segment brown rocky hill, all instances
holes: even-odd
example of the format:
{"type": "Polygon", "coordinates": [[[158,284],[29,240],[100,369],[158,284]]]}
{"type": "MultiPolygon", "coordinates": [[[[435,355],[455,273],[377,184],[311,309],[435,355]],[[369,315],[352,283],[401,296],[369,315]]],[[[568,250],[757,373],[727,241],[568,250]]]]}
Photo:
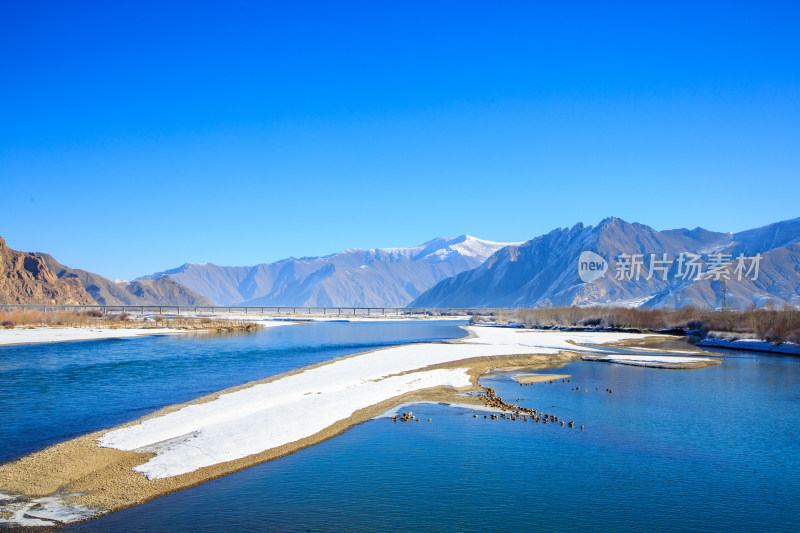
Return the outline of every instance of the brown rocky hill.
{"type": "Polygon", "coordinates": [[[141,300],[146,302],[148,301],[154,304],[161,302],[168,302],[167,305],[193,306],[210,306],[214,305],[211,300],[197,293],[178,283],[169,276],[165,276],[156,280],[143,280],[131,282],[124,285],[127,291],[141,300]]]}
{"type": "Polygon", "coordinates": [[[178,283],[168,276],[153,280],[116,283],[97,274],[79,269],[75,269],[62,265],[49,254],[37,253],[33,254],[45,263],[50,270],[63,280],[72,279],[77,280],[94,299],[98,303],[102,305],[169,305],[192,306],[212,306],[212,302],[207,298],[178,283]]]}
{"type": "Polygon", "coordinates": [[[77,278],[59,278],[46,264],[44,260],[34,254],[16,251],[9,248],[0,236],[0,304],[41,304],[64,305],[90,305],[96,303],[77,278]]]}

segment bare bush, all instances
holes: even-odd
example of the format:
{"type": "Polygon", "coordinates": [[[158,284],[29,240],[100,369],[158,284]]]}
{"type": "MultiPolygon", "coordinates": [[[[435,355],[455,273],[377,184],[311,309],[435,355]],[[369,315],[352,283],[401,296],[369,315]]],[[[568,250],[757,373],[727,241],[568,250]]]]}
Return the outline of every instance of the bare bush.
{"type": "Polygon", "coordinates": [[[753,307],[744,311],[730,310],[703,310],[692,307],[687,307],[675,310],[665,309],[646,309],[603,306],[599,307],[584,307],[521,308],[509,310],[497,310],[497,323],[517,324],[527,327],[578,327],[612,329],[635,329],[644,331],[675,330],[708,332],[712,331],[759,338],[777,343],[786,342],[796,342],[800,337],[800,310],[789,306],[779,309],[770,306],[762,308],[753,307]]]}

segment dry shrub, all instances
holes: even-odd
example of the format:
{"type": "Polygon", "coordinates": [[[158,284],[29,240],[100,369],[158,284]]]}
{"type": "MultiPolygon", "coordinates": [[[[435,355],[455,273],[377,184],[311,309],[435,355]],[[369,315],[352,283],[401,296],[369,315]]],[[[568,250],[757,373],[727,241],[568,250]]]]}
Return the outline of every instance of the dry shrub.
{"type": "Polygon", "coordinates": [[[80,313],[64,311],[44,312],[20,310],[0,311],[0,322],[8,322],[18,326],[37,326],[60,325],[84,325],[88,320],[84,313],[80,313]]]}
{"type": "Polygon", "coordinates": [[[578,307],[522,308],[496,311],[497,321],[501,323],[518,324],[527,327],[582,327],[608,329],[635,329],[649,331],[676,329],[687,331],[700,331],[704,333],[711,331],[753,336],[776,343],[800,341],[800,310],[789,306],[779,309],[771,307],[759,308],[754,307],[743,311],[735,310],[715,310],[686,307],[675,310],[665,309],[649,309],[602,306],[598,307],[578,307]]]}
{"type": "Polygon", "coordinates": [[[30,327],[45,326],[60,326],[79,327],[93,325],[107,325],[111,326],[117,318],[111,315],[107,316],[98,310],[80,311],[68,311],[62,310],[45,312],[41,311],[15,310],[11,311],[0,311],[0,321],[7,321],[18,326],[26,326],[30,327]]]}

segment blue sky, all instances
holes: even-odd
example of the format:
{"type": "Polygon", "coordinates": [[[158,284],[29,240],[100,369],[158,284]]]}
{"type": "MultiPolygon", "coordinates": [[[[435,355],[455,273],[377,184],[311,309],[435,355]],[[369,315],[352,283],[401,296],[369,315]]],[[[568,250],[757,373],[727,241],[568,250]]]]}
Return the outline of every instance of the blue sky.
{"type": "Polygon", "coordinates": [[[593,225],[609,214],[662,229],[700,226],[719,231],[735,231],[800,216],[800,10],[796,3],[436,2],[230,2],[226,4],[194,2],[112,3],[4,2],[0,8],[0,107],[0,233],[13,249],[50,252],[63,263],[123,280],[189,262],[247,265],[293,256],[326,254],[350,247],[405,246],[465,233],[492,240],[519,241],[580,221],[593,225]]]}

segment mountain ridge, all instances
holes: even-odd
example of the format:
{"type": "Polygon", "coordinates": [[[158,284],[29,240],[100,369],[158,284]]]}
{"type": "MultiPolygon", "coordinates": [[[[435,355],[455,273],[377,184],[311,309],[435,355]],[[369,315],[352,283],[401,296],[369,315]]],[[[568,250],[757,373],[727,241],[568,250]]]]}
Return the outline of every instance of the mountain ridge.
{"type": "MultiPolygon", "coordinates": [[[[641,223],[630,223],[615,217],[607,217],[595,226],[585,226],[579,223],[570,228],[559,228],[519,245],[499,250],[481,266],[440,282],[414,300],[411,305],[417,307],[544,307],[558,305],[618,305],[641,306],[670,305],[711,305],[722,301],[722,286],[698,283],[693,290],[688,289],[696,280],[676,279],[678,267],[676,259],[683,253],[722,253],[735,258],[738,254],[749,255],[784,250],[770,255],[764,263],[771,265],[773,280],[772,287],[735,280],[725,282],[730,298],[724,303],[740,307],[763,304],[766,299],[776,304],[797,305],[800,301],[800,276],[792,266],[800,249],[790,246],[800,241],[800,217],[736,233],[713,232],[702,228],[658,231],[641,223]],[[618,279],[612,274],[620,268],[617,259],[623,253],[642,254],[645,259],[651,254],[667,254],[673,258],[665,280],[655,276],[650,279],[618,279]],[[578,277],[578,258],[583,251],[593,251],[606,258],[611,274],[590,282],[582,282],[578,277]],[[681,292],[685,297],[669,297],[681,292]]],[[[708,259],[700,263],[708,267],[708,259]]]]}
{"type": "Polygon", "coordinates": [[[440,280],[479,265],[493,252],[512,243],[498,243],[464,235],[454,238],[439,237],[413,247],[351,248],[324,256],[315,257],[287,258],[271,263],[263,263],[252,266],[222,266],[211,263],[185,263],[179,267],[136,278],[140,280],[155,279],[167,275],[198,293],[206,296],[219,305],[287,306],[347,306],[370,307],[402,307],[440,280]]]}
{"type": "Polygon", "coordinates": [[[0,236],[0,254],[4,263],[0,275],[0,301],[7,303],[70,303],[114,305],[176,305],[195,306],[226,305],[321,307],[526,307],[616,305],[639,307],[726,306],[740,308],[756,305],[800,305],[800,217],[734,233],[715,232],[700,227],[659,230],[637,222],[630,222],[611,216],[592,226],[579,222],[570,227],[557,228],[523,243],[499,243],[464,235],[454,238],[439,237],[412,247],[352,248],[323,256],[292,257],[252,266],[222,266],[211,263],[189,263],[128,282],[114,282],[88,271],[66,267],[47,254],[11,251],[0,236]],[[589,251],[606,263],[606,270],[589,280],[579,279],[578,258],[589,251]],[[725,272],[724,278],[714,274],[713,267],[725,272]],[[700,274],[689,275],[688,269],[698,267],[700,274]]]}

